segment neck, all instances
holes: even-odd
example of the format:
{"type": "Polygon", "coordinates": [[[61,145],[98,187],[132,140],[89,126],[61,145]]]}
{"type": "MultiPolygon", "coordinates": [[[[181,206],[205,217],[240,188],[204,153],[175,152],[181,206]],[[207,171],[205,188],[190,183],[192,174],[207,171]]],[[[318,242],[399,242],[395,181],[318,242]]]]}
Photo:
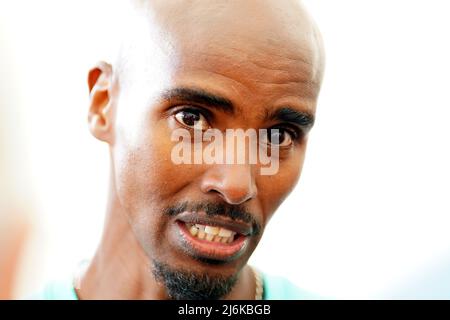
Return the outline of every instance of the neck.
{"type": "MultiPolygon", "coordinates": [[[[143,299],[160,300],[168,298],[163,284],[156,281],[153,275],[151,259],[147,256],[138,242],[126,217],[127,217],[116,196],[112,185],[110,193],[104,231],[99,245],[94,256],[85,272],[80,278],[77,294],[80,299],[143,299]]],[[[224,299],[254,299],[256,286],[253,273],[250,267],[245,266],[240,273],[235,287],[224,299]]]]}

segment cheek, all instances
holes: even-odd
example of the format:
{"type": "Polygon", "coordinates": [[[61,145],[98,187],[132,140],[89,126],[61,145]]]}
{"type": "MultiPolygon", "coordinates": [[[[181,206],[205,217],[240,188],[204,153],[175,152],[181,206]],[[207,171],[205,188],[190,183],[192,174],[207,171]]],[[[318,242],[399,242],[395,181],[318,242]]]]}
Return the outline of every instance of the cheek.
{"type": "Polygon", "coordinates": [[[168,220],[163,213],[167,207],[175,204],[178,192],[192,179],[184,175],[185,170],[173,165],[170,156],[172,148],[172,143],[166,130],[161,131],[154,127],[151,132],[143,130],[138,139],[123,141],[117,141],[112,151],[114,176],[114,182],[116,197],[119,201],[120,211],[125,214],[135,235],[148,254],[157,254],[156,250],[164,251],[166,245],[164,241],[168,220]]]}
{"type": "Polygon", "coordinates": [[[305,147],[304,147],[297,152],[293,154],[287,159],[280,161],[279,170],[277,174],[270,176],[259,176],[258,187],[258,195],[263,207],[265,223],[267,223],[281,204],[292,191],[297,184],[300,177],[304,161],[305,147]]]}
{"type": "Polygon", "coordinates": [[[170,129],[163,123],[156,122],[150,126],[142,126],[140,135],[135,135],[133,139],[122,139],[118,140],[113,153],[113,158],[116,190],[122,206],[132,220],[152,219],[158,216],[155,212],[161,212],[168,206],[174,205],[180,192],[193,181],[199,169],[195,166],[175,165],[171,159],[171,152],[176,143],[170,140],[170,129]]]}
{"type": "Polygon", "coordinates": [[[172,143],[169,135],[166,130],[155,125],[150,128],[142,127],[139,135],[135,135],[133,139],[117,139],[113,152],[113,159],[115,183],[117,195],[122,205],[128,214],[135,218],[140,215],[147,215],[152,208],[159,205],[163,205],[184,182],[183,175],[179,173],[173,165],[170,158],[172,147],[172,143]]]}

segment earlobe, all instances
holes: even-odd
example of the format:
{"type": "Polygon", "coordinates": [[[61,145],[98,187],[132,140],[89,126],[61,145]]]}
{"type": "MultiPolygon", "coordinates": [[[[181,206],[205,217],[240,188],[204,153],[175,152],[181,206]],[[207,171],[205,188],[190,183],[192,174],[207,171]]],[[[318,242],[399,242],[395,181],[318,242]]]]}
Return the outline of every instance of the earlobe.
{"type": "Polygon", "coordinates": [[[88,77],[88,82],[90,97],[90,102],[88,118],[89,128],[92,134],[98,139],[107,142],[111,142],[111,127],[112,123],[111,110],[112,73],[112,66],[106,63],[102,62],[97,64],[94,68],[90,70],[88,77]]]}

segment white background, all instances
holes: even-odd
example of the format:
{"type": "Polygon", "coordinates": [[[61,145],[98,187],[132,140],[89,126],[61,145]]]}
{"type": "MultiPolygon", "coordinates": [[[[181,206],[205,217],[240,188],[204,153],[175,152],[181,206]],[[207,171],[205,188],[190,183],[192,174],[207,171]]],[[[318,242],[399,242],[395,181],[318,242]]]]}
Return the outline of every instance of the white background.
{"type": "MultiPolygon", "coordinates": [[[[326,45],[327,67],[317,115],[317,123],[311,134],[303,175],[297,188],[272,220],[261,244],[251,262],[265,271],[286,276],[303,288],[329,297],[346,298],[450,298],[450,143],[450,36],[449,1],[376,0],[306,0],[305,3],[320,26],[326,45]]],[[[2,106],[21,116],[16,128],[10,129],[27,142],[21,143],[26,155],[17,165],[29,169],[32,193],[36,208],[32,218],[36,227],[24,256],[17,289],[18,296],[36,289],[50,278],[61,276],[72,270],[78,261],[91,255],[99,239],[105,208],[108,166],[107,147],[90,136],[86,122],[88,104],[86,78],[88,68],[100,58],[99,51],[108,49],[95,46],[93,34],[111,37],[108,28],[97,23],[97,16],[104,14],[108,1],[26,1],[0,0],[0,26],[2,61],[0,84],[10,95],[2,98],[2,106]]]]}

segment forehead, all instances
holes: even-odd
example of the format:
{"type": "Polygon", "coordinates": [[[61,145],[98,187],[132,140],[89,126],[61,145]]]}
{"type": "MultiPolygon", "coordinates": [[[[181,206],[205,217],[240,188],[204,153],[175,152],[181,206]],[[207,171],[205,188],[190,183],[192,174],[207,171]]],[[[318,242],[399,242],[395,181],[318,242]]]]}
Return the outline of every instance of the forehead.
{"type": "Polygon", "coordinates": [[[221,93],[231,100],[236,99],[239,103],[262,104],[270,105],[278,100],[296,100],[296,104],[310,105],[315,101],[319,88],[319,82],[315,79],[313,63],[309,53],[305,50],[294,49],[286,46],[275,46],[271,44],[253,44],[243,41],[239,44],[237,38],[233,46],[226,42],[211,41],[207,45],[187,46],[181,49],[178,64],[173,73],[173,81],[175,85],[203,87],[212,91],[221,93]]]}
{"type": "MultiPolygon", "coordinates": [[[[145,64],[162,69],[155,74],[165,74],[166,86],[199,87],[222,95],[242,106],[244,101],[253,106],[257,104],[270,104],[282,99],[297,99],[296,103],[306,105],[311,109],[315,102],[320,84],[320,55],[313,34],[313,29],[308,17],[295,5],[296,1],[212,1],[199,3],[195,1],[151,2],[149,13],[140,16],[145,18],[145,29],[151,32],[137,33],[145,36],[137,39],[141,51],[132,55],[146,56],[135,60],[136,69],[150,69],[145,64]],[[167,57],[155,64],[155,51],[161,49],[165,52],[161,56],[167,57]],[[160,45],[147,45],[156,42],[160,45]]],[[[153,81],[151,72],[147,72],[148,82],[153,81]]]]}

